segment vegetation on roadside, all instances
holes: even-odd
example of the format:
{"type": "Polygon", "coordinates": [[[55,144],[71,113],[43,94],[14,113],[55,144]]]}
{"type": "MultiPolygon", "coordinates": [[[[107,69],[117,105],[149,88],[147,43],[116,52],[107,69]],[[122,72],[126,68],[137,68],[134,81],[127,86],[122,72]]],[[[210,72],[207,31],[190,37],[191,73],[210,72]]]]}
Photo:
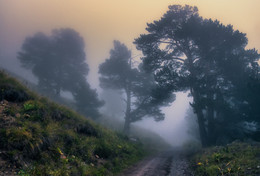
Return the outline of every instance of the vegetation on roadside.
{"type": "Polygon", "coordinates": [[[126,136],[101,127],[95,124],[91,121],[64,107],[56,104],[31,92],[14,79],[7,76],[0,71],[0,161],[5,161],[19,175],[98,175],[113,175],[140,159],[145,154],[141,142],[137,141],[130,141],[126,136]]]}
{"type": "MultiPolygon", "coordinates": [[[[139,127],[137,125],[133,124],[131,124],[131,131],[130,140],[135,141],[141,141],[143,145],[143,146],[147,152],[148,153],[153,154],[157,152],[168,150],[169,150],[172,146],[164,140],[161,136],[154,132],[150,130],[139,127]]],[[[124,122],[117,119],[111,118],[113,117],[101,116],[103,117],[99,118],[96,122],[101,125],[118,132],[121,133],[123,133],[124,122]]]]}
{"type": "Polygon", "coordinates": [[[231,143],[225,146],[217,146],[204,149],[200,152],[194,155],[191,161],[193,170],[195,171],[195,175],[211,176],[224,175],[228,175],[226,176],[232,175],[236,176],[238,175],[255,176],[260,175],[260,143],[254,142],[248,143],[236,142],[231,143]]]}

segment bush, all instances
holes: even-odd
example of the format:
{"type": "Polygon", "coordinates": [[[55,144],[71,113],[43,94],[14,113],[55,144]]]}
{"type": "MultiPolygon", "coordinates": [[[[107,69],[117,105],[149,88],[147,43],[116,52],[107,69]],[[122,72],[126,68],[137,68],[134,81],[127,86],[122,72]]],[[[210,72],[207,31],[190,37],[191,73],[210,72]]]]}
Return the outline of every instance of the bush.
{"type": "Polygon", "coordinates": [[[28,100],[29,98],[28,94],[24,91],[22,90],[18,90],[13,87],[14,86],[8,85],[1,85],[0,88],[0,99],[1,101],[5,99],[6,100],[12,102],[22,102],[28,100]]]}
{"type": "Polygon", "coordinates": [[[85,124],[81,124],[77,125],[76,130],[77,133],[84,134],[89,136],[93,136],[97,137],[98,136],[98,132],[97,131],[93,126],[88,123],[83,123],[85,124]]]}

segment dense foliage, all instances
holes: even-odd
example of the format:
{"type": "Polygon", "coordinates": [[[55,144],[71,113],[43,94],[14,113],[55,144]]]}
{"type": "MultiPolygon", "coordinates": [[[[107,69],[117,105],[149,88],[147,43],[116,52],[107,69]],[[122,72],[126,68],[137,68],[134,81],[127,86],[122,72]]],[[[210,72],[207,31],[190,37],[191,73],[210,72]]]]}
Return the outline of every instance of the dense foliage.
{"type": "Polygon", "coordinates": [[[144,69],[153,73],[157,83],[163,87],[169,88],[172,92],[179,91],[188,90],[193,98],[192,108],[197,116],[199,127],[201,141],[203,146],[218,144],[224,144],[235,139],[241,139],[250,136],[256,139],[252,134],[257,134],[257,126],[259,126],[259,100],[255,97],[259,97],[260,92],[255,90],[259,87],[259,67],[258,63],[259,55],[255,49],[246,49],[247,41],[246,35],[238,31],[233,29],[231,25],[226,26],[217,21],[213,21],[210,19],[204,19],[199,15],[197,7],[174,5],[173,4],[160,20],[149,23],[146,29],[148,33],[142,35],[134,41],[138,49],[142,51],[144,56],[142,59],[144,69]]]}
{"type": "Polygon", "coordinates": [[[32,73],[38,78],[38,85],[42,92],[52,98],[60,96],[61,91],[70,91],[76,102],[78,111],[89,117],[95,118],[99,116],[98,109],[103,103],[98,99],[96,91],[91,89],[86,79],[87,74],[89,70],[88,66],[86,63],[84,39],[74,30],[68,28],[66,29],[53,30],[51,36],[47,36],[42,33],[38,33],[33,36],[26,39],[23,44],[21,50],[18,54],[18,58],[25,68],[32,69],[32,73]]]}

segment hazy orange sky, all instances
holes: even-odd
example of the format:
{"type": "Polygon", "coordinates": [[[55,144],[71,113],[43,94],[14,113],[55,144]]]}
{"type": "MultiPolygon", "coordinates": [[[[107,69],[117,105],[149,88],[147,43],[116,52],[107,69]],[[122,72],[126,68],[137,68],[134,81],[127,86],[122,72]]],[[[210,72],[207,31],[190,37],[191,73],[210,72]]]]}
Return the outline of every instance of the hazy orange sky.
{"type": "Polygon", "coordinates": [[[195,5],[199,8],[199,12],[203,17],[217,19],[226,24],[233,24],[234,28],[246,33],[249,39],[249,47],[254,47],[260,50],[260,0],[0,0],[0,27],[1,47],[7,47],[14,46],[16,50],[20,47],[25,37],[33,34],[38,31],[49,32],[52,28],[71,27],[78,31],[85,40],[86,45],[87,61],[90,66],[91,70],[89,77],[90,81],[95,83],[94,87],[98,86],[96,73],[98,65],[107,57],[112,45],[112,40],[116,39],[128,45],[128,47],[133,49],[133,53],[136,54],[135,47],[131,42],[141,34],[145,32],[146,23],[160,18],[168,10],[168,5],[177,4],[184,4],[195,5]]]}
{"type": "MultiPolygon", "coordinates": [[[[217,19],[225,24],[232,24],[234,28],[246,33],[249,40],[249,48],[254,47],[260,51],[260,0],[0,0],[0,66],[6,67],[12,71],[17,72],[21,71],[19,64],[16,59],[16,54],[26,36],[30,36],[39,31],[49,33],[52,29],[70,27],[78,31],[85,40],[86,46],[87,62],[90,67],[90,72],[88,79],[92,86],[98,88],[98,74],[97,76],[98,65],[106,59],[112,46],[112,41],[116,39],[126,44],[133,52],[133,54],[138,54],[132,42],[136,38],[141,34],[145,32],[146,23],[154,20],[158,20],[168,9],[168,5],[179,4],[197,5],[200,15],[206,18],[217,19]]],[[[150,121],[145,122],[149,129],[154,129],[161,135],[168,139],[170,138],[176,142],[173,138],[173,134],[177,135],[179,140],[184,139],[181,135],[185,136],[185,129],[182,124],[188,104],[188,99],[183,98],[179,98],[173,108],[165,111],[167,115],[165,121],[158,123],[150,121]],[[178,110],[173,110],[176,105],[178,110]]]]}

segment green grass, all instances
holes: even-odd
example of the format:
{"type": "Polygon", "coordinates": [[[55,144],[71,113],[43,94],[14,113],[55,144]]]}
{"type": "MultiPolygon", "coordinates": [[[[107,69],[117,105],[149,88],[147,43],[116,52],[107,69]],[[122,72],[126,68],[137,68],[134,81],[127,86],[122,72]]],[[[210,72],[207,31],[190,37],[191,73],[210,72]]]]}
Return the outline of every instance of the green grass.
{"type": "Polygon", "coordinates": [[[85,118],[65,107],[54,103],[43,97],[40,97],[25,88],[22,84],[0,72],[0,101],[4,100],[0,105],[0,150],[5,152],[8,160],[19,167],[19,175],[51,175],[56,176],[60,175],[64,176],[69,175],[93,175],[97,176],[106,175],[113,175],[137,161],[141,159],[145,154],[143,146],[140,142],[130,142],[127,137],[123,135],[104,128],[85,118]]]}
{"type": "Polygon", "coordinates": [[[250,176],[256,176],[260,175],[260,144],[255,142],[253,143],[248,143],[234,142],[225,146],[220,146],[208,148],[203,150],[195,155],[192,159],[193,169],[195,170],[195,174],[199,176],[215,176],[219,175],[250,176]]]}

